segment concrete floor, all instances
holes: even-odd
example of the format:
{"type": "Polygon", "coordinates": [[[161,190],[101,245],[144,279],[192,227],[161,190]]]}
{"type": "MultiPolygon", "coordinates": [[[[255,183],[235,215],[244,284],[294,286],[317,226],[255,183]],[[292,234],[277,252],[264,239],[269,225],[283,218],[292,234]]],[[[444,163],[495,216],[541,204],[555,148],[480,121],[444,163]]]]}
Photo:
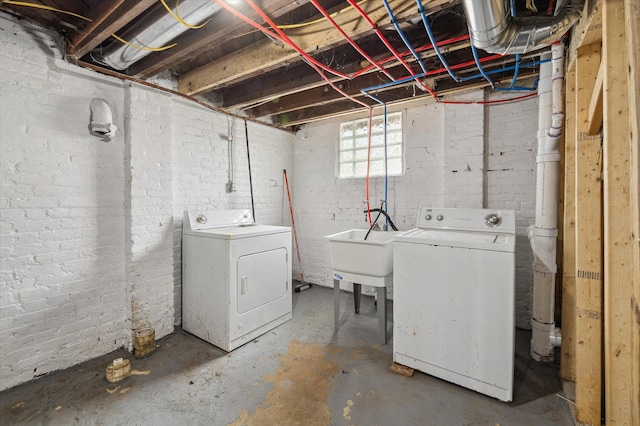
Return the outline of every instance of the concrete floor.
{"type": "Polygon", "coordinates": [[[518,329],[517,340],[514,402],[508,404],[418,372],[412,377],[405,377],[389,371],[392,360],[392,340],[386,345],[379,344],[373,298],[363,296],[360,315],[353,314],[351,293],[342,293],[341,329],[334,334],[332,289],[315,286],[294,295],[294,319],[228,354],[180,330],[158,341],[156,351],[149,357],[138,360],[121,350],[0,393],[0,424],[41,425],[309,425],[499,425],[574,425],[567,401],[563,400],[557,365],[544,365],[532,361],[528,354],[529,333],[518,329]],[[131,360],[134,375],[117,384],[110,384],[105,379],[105,368],[113,359],[124,356],[131,360]]]}

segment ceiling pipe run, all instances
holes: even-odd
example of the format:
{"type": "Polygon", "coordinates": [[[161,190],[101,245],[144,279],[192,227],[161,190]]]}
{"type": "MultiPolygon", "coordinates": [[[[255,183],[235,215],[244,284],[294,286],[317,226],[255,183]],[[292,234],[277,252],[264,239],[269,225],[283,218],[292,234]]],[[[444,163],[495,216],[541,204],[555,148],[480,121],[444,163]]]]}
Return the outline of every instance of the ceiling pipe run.
{"type": "MultiPolygon", "coordinates": [[[[145,47],[157,47],[165,45],[189,29],[170,14],[164,8],[160,7],[145,17],[130,31],[126,32],[120,36],[133,45],[145,47]]],[[[98,48],[91,52],[91,56],[94,61],[116,70],[124,70],[150,53],[151,52],[115,41],[103,47],[98,48]]],[[[219,10],[220,6],[213,1],[191,0],[183,0],[174,11],[182,20],[187,22],[191,25],[199,25],[219,10]]]]}
{"type": "Polygon", "coordinates": [[[513,17],[511,14],[508,0],[463,0],[462,2],[467,19],[472,42],[475,47],[482,49],[489,53],[508,54],[524,54],[548,46],[561,39],[564,34],[578,21],[581,16],[584,4],[583,0],[576,0],[559,10],[554,17],[543,16],[513,17]]]}

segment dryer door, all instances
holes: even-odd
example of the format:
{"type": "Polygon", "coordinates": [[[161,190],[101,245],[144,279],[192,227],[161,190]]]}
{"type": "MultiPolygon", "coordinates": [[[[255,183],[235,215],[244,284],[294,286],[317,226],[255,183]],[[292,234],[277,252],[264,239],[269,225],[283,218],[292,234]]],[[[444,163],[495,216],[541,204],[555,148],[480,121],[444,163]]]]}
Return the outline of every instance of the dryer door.
{"type": "Polygon", "coordinates": [[[288,284],[287,251],[284,247],[271,250],[254,253],[239,257],[237,263],[237,313],[241,315],[260,308],[275,300],[280,299],[288,295],[288,284]]]}

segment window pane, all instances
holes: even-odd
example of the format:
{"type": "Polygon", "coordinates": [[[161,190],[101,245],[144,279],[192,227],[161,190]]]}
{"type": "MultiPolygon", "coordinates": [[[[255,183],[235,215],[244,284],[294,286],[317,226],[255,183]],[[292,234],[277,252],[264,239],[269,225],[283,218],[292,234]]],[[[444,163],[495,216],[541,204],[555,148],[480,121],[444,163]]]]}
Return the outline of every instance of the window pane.
{"type": "Polygon", "coordinates": [[[401,143],[402,139],[402,133],[398,131],[389,131],[387,135],[387,142],[388,144],[393,143],[401,143]]]}
{"type": "Polygon", "coordinates": [[[390,129],[401,129],[402,125],[401,119],[401,115],[400,113],[397,113],[393,114],[389,114],[387,117],[387,128],[390,129]]]}
{"type": "Polygon", "coordinates": [[[358,161],[366,161],[368,156],[368,150],[362,149],[364,150],[356,150],[355,153],[355,160],[358,161]]]}
{"type": "Polygon", "coordinates": [[[344,151],[340,153],[340,161],[341,163],[353,161],[353,151],[351,150],[348,151],[344,151]]]}
{"type": "Polygon", "coordinates": [[[353,139],[342,139],[340,142],[340,150],[351,149],[353,148],[353,139]]]}
{"type": "Polygon", "coordinates": [[[373,176],[379,176],[384,175],[384,162],[381,160],[377,160],[375,161],[371,161],[370,171],[370,175],[373,176]]]}
{"type": "Polygon", "coordinates": [[[387,154],[389,158],[396,158],[401,157],[402,151],[402,147],[399,145],[389,145],[387,149],[387,154]]]}
{"type": "Polygon", "coordinates": [[[383,159],[384,157],[384,148],[382,147],[378,148],[372,148],[371,151],[371,159],[383,159]]]}
{"type": "Polygon", "coordinates": [[[359,163],[355,163],[355,176],[364,177],[366,176],[367,166],[366,162],[357,162],[359,163]]]}
{"type": "Polygon", "coordinates": [[[364,148],[368,147],[368,137],[358,137],[355,141],[355,147],[358,148],[364,148]]]}
{"type": "Polygon", "coordinates": [[[349,164],[342,164],[340,167],[340,176],[343,177],[352,177],[353,175],[353,167],[352,163],[347,163],[349,164]]]}

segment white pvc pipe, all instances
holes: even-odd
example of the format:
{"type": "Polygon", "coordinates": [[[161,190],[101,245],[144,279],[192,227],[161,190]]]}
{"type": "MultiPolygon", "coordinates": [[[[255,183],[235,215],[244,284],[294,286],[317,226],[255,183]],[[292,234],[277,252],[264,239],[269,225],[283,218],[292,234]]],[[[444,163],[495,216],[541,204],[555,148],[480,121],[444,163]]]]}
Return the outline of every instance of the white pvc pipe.
{"type": "MultiPolygon", "coordinates": [[[[564,115],[563,108],[563,92],[564,44],[559,43],[552,45],[551,62],[543,63],[540,68],[540,80],[538,88],[539,100],[539,115],[538,146],[536,161],[537,165],[536,204],[535,224],[529,230],[529,236],[534,256],[533,308],[531,324],[532,324],[531,356],[538,361],[553,361],[554,347],[559,345],[561,341],[560,331],[555,326],[554,316],[557,237],[557,216],[559,181],[559,169],[560,153],[558,149],[558,142],[561,135],[564,115]]],[[[549,53],[540,56],[543,60],[549,58],[549,53]]]]}

